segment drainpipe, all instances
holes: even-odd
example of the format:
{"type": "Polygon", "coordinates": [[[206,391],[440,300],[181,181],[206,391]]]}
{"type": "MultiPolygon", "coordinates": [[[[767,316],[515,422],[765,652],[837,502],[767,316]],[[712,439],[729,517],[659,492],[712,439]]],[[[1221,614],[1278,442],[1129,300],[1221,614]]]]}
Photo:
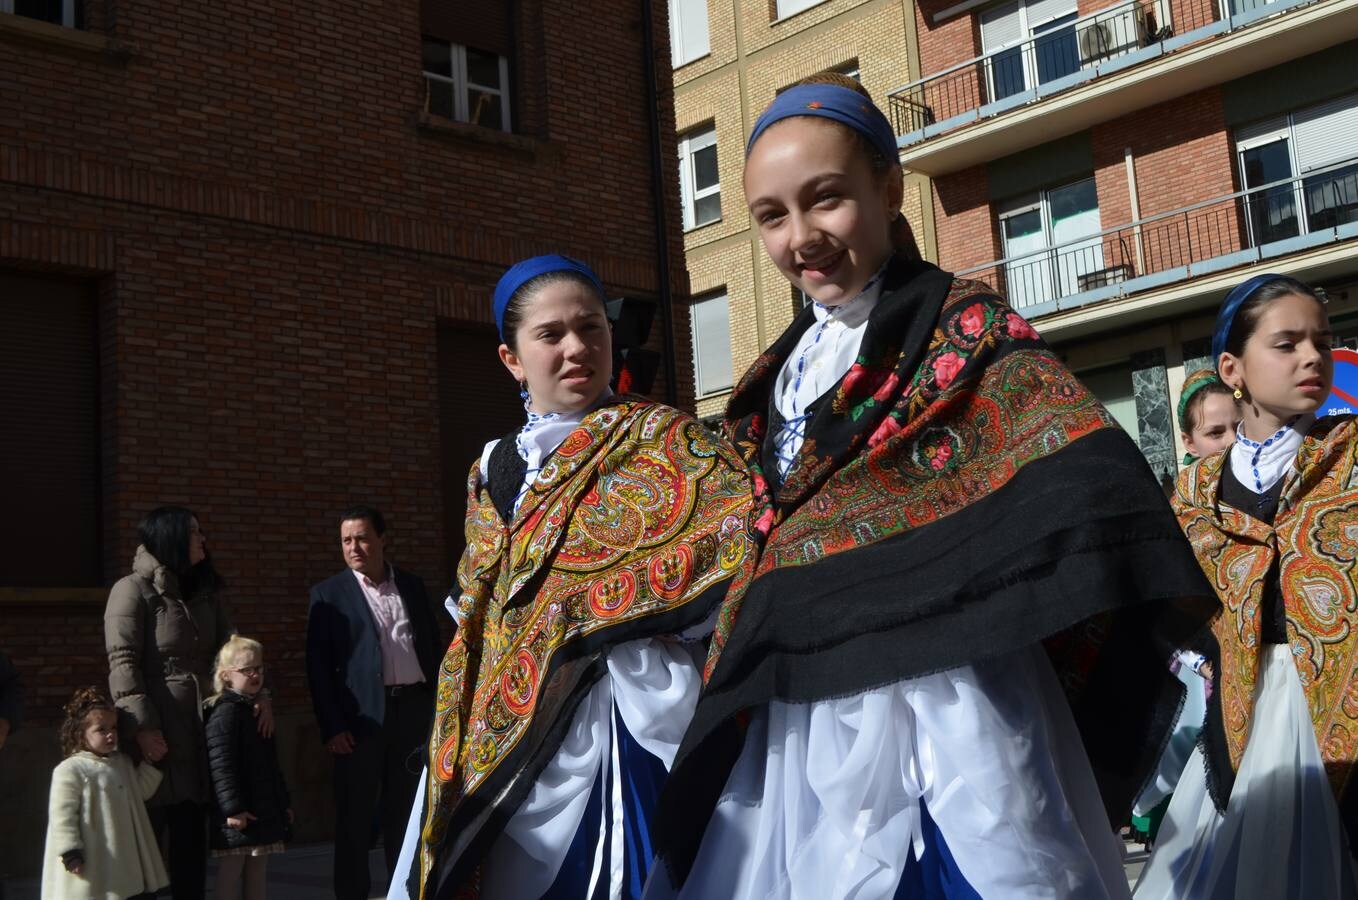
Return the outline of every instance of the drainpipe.
{"type": "Polygon", "coordinates": [[[675,343],[671,267],[668,240],[667,213],[665,205],[665,171],[659,107],[654,40],[654,20],[652,0],[641,0],[643,47],[643,72],[645,81],[651,155],[651,181],[654,216],[654,238],[656,245],[656,261],[659,283],[659,300],[665,350],[663,354],[666,386],[666,401],[671,405],[677,404],[677,368],[675,358],[675,343]]]}
{"type": "MultiPolygon", "coordinates": [[[[1139,223],[1141,217],[1132,149],[1128,146],[1124,151],[1124,160],[1129,192],[1130,209],[1134,222],[1139,223]]],[[[1141,225],[1137,223],[1134,227],[1134,236],[1136,263],[1136,276],[1145,274],[1143,254],[1141,225]]]]}

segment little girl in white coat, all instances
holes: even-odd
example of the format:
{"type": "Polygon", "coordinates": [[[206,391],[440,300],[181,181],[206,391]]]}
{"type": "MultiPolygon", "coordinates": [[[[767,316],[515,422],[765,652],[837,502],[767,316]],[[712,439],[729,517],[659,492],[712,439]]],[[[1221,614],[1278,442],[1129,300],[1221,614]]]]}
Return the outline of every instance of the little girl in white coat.
{"type": "Polygon", "coordinates": [[[42,899],[47,900],[147,900],[169,883],[144,803],[161,782],[162,772],[146,763],[135,765],[125,754],[118,752],[117,717],[113,702],[96,687],[79,688],[65,708],[66,718],[59,733],[66,758],[54,770],[51,783],[48,824],[43,863],[42,899]]]}

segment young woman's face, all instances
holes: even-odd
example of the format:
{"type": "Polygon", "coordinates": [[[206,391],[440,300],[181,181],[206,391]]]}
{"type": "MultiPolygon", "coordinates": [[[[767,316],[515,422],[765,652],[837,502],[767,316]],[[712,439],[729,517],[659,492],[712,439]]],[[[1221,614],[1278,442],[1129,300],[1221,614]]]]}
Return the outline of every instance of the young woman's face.
{"type": "Polygon", "coordinates": [[[610,329],[601,299],[589,288],[571,279],[547,284],[528,300],[527,308],[516,333],[516,351],[502,344],[499,349],[500,358],[516,380],[527,383],[532,410],[539,413],[575,413],[590,407],[605,390],[611,378],[612,353],[610,329]]]}
{"type": "Polygon", "coordinates": [[[875,174],[854,136],[835,123],[805,116],[786,119],[770,127],[755,144],[745,165],[744,186],[748,205],[769,256],[793,285],[824,305],[836,306],[855,298],[891,254],[890,223],[899,212],[901,192],[899,173],[875,174]]]}
{"type": "Polygon", "coordinates": [[[1257,415],[1263,414],[1280,424],[1297,415],[1314,412],[1329,394],[1333,379],[1332,336],[1326,312],[1314,298],[1290,294],[1275,299],[1267,305],[1238,357],[1228,353],[1221,354],[1220,369],[1222,379],[1229,387],[1243,389],[1247,406],[1257,415]]]}
{"type": "Polygon", "coordinates": [[[206,556],[205,534],[201,528],[196,516],[190,520],[189,532],[189,565],[195,565],[204,560],[206,556]]]}
{"type": "Polygon", "coordinates": [[[1205,457],[1226,449],[1234,442],[1241,415],[1234,398],[1226,394],[1215,392],[1206,395],[1198,405],[1195,426],[1189,431],[1181,434],[1188,452],[1197,457],[1205,457]]]}
{"type": "Polygon", "coordinates": [[[255,696],[262,689],[264,667],[257,654],[243,654],[236,659],[231,667],[220,672],[224,685],[232,690],[247,696],[255,696]]]}
{"type": "Polygon", "coordinates": [[[117,722],[116,712],[110,710],[94,710],[87,715],[83,735],[84,746],[93,753],[105,756],[117,750],[118,745],[117,722]]]}

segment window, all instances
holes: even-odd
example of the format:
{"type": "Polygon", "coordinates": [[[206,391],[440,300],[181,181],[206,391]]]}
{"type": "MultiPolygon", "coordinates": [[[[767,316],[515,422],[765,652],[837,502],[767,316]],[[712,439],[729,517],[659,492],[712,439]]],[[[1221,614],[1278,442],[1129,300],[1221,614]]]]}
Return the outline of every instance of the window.
{"type": "Polygon", "coordinates": [[[1249,243],[1255,246],[1358,220],[1358,95],[1350,95],[1243,128],[1237,132],[1237,152],[1242,186],[1248,192],[1245,201],[1249,243]]]}
{"type": "Polygon", "coordinates": [[[707,0],[669,0],[670,33],[673,68],[678,68],[710,53],[707,0]]]}
{"type": "Polygon", "coordinates": [[[502,131],[510,131],[510,106],[508,84],[508,60],[500,55],[425,36],[423,42],[423,64],[427,89],[427,111],[435,115],[502,131]]]}
{"type": "Polygon", "coordinates": [[[0,13],[10,13],[67,27],[78,28],[83,27],[81,3],[76,0],[0,0],[0,13]]]}
{"type": "Polygon", "coordinates": [[[732,388],[733,381],[730,338],[729,306],[728,298],[724,293],[694,300],[691,306],[695,373],[695,385],[698,396],[705,396],[732,388]]]}
{"type": "Polygon", "coordinates": [[[1001,51],[988,58],[986,64],[989,97],[993,101],[1003,99],[1077,71],[1080,67],[1075,24],[1077,13],[1075,0],[1014,0],[980,14],[983,52],[1001,51]]]}
{"type": "Polygon", "coordinates": [[[690,133],[679,140],[680,183],[685,231],[720,220],[721,216],[720,189],[715,129],[708,128],[690,133]]]}
{"type": "Polygon", "coordinates": [[[95,287],[88,282],[0,273],[0,412],[11,439],[0,442],[0,471],[8,472],[5,495],[13,510],[23,511],[0,519],[0,587],[98,587],[101,583],[100,385],[99,381],[98,304],[95,287]]]}
{"type": "Polygon", "coordinates": [[[1101,224],[1094,178],[1088,178],[1068,185],[1043,191],[1010,202],[1001,209],[999,220],[1004,249],[1006,289],[1010,302],[1017,308],[1077,293],[1083,289],[1081,278],[1104,268],[1101,240],[1097,237],[1101,224]]]}
{"type": "Polygon", "coordinates": [[[775,20],[784,19],[824,2],[826,0],[775,0],[774,5],[775,20]]]}

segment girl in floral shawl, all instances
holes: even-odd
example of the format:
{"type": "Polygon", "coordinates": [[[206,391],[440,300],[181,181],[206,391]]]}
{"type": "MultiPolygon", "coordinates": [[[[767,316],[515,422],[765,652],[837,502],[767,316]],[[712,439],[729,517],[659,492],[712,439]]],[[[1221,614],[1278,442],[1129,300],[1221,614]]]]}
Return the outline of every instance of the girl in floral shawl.
{"type": "Polygon", "coordinates": [[[511,435],[489,444],[469,473],[465,552],[459,565],[452,610],[460,629],[441,666],[427,772],[402,854],[392,896],[506,898],[638,897],[653,859],[649,827],[658,792],[693,710],[701,680],[695,640],[707,634],[728,582],[752,548],[748,526],[751,492],[747,471],[732,451],[686,414],[642,398],[612,396],[610,336],[600,281],[585,264],[559,255],[523,260],[503,276],[494,295],[502,362],[523,386],[528,422],[511,435]]]}
{"type": "Polygon", "coordinates": [[[1183,689],[1167,670],[1170,652],[1205,623],[1216,606],[1151,472],[1132,442],[1018,315],[981,283],[961,282],[920,260],[900,212],[903,184],[890,124],[855,83],[831,77],[784,91],[756,123],[746,152],[745,195],[768,254],[791,283],[815,300],[743,376],[726,410],[726,426],[756,478],[756,520],[763,544],[754,572],[725,603],[708,660],[705,690],[666,787],[658,823],[662,858],[647,895],[701,898],[1126,897],[1128,890],[1111,822],[1122,822],[1160,749],[1183,689]]]}
{"type": "Polygon", "coordinates": [[[1315,417],[1333,386],[1332,334],[1324,305],[1312,288],[1290,277],[1267,273],[1246,280],[1229,293],[1218,315],[1212,350],[1220,379],[1234,392],[1242,418],[1230,450],[1205,457],[1180,475],[1173,505],[1205,574],[1222,599],[1224,612],[1214,624],[1214,684],[1200,741],[1167,810],[1155,852],[1142,873],[1135,897],[1156,900],[1189,897],[1267,900],[1285,897],[1358,897],[1354,871],[1358,816],[1354,771],[1358,756],[1358,514],[1358,439],[1353,416],[1315,417]]]}

